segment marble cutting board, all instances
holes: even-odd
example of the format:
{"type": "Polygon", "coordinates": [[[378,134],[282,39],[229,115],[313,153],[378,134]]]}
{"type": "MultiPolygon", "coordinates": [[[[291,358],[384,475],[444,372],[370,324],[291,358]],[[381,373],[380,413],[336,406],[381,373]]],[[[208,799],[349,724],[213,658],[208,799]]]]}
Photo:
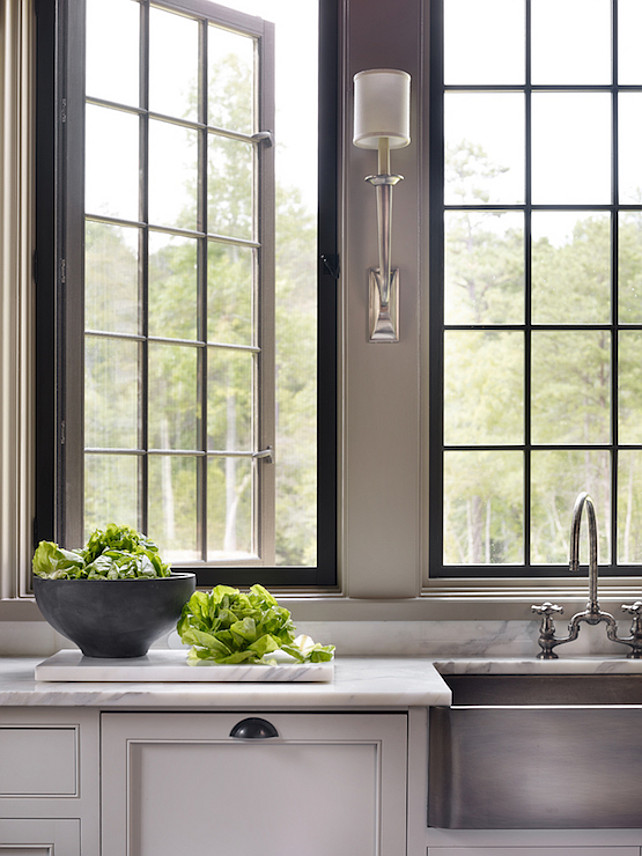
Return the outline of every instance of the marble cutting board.
{"type": "Polygon", "coordinates": [[[193,666],[187,664],[187,650],[152,649],[143,657],[127,659],[94,658],[86,657],[77,649],[63,649],[35,666],[35,680],[47,681],[116,682],[305,682],[327,682],[333,679],[334,661],[319,663],[282,663],[275,665],[222,665],[205,663],[193,666]]]}

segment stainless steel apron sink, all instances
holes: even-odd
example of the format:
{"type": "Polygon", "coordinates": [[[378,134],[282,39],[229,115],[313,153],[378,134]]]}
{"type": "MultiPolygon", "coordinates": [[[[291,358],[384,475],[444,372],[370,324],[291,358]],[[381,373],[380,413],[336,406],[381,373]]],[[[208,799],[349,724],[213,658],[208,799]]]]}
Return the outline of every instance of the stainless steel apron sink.
{"type": "Polygon", "coordinates": [[[449,828],[642,828],[642,675],[539,675],[462,675],[443,676],[453,693],[452,706],[430,709],[429,826],[449,828]]]}

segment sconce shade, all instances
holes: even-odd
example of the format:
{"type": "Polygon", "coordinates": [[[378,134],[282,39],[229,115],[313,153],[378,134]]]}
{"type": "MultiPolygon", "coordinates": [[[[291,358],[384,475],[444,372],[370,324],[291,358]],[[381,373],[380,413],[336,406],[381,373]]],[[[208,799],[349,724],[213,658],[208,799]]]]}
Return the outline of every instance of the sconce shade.
{"type": "Polygon", "coordinates": [[[377,149],[380,138],[388,138],[390,148],[399,148],[407,146],[410,142],[410,87],[411,77],[407,72],[395,69],[371,69],[358,72],[354,77],[354,131],[353,142],[355,146],[368,149],[377,149]]]}

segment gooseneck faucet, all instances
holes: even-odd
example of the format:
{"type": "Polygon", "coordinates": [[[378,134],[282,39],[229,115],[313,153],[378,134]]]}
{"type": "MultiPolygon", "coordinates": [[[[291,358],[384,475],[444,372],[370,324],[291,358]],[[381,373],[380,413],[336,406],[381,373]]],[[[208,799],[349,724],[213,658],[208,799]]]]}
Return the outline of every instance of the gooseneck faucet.
{"type": "Polygon", "coordinates": [[[563,607],[547,602],[541,605],[532,605],[532,611],[542,615],[538,642],[541,650],[537,655],[538,659],[557,659],[558,655],[553,650],[556,646],[577,639],[581,623],[586,623],[592,626],[602,623],[607,624],[606,635],[609,640],[626,645],[631,649],[628,658],[642,659],[642,599],[630,605],[622,605],[622,610],[634,616],[629,636],[621,639],[618,635],[617,623],[611,614],[600,609],[598,601],[598,536],[597,521],[594,503],[588,493],[583,492],[578,495],[574,506],[570,536],[569,567],[571,573],[577,573],[580,567],[579,554],[579,543],[583,509],[587,510],[589,542],[589,598],[585,610],[574,615],[568,625],[568,636],[557,639],[552,615],[563,613],[563,607]]]}

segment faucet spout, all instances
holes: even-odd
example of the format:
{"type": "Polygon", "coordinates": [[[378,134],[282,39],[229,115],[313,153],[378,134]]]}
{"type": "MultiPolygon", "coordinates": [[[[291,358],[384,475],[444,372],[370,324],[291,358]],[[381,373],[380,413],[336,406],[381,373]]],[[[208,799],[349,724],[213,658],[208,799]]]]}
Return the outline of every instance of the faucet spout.
{"type": "Polygon", "coordinates": [[[587,492],[580,492],[575,502],[572,519],[570,537],[569,568],[572,573],[577,573],[580,567],[579,552],[579,543],[583,511],[586,506],[587,512],[589,540],[589,599],[586,610],[591,616],[598,616],[601,612],[598,601],[598,537],[596,511],[593,501],[587,492]]]}

